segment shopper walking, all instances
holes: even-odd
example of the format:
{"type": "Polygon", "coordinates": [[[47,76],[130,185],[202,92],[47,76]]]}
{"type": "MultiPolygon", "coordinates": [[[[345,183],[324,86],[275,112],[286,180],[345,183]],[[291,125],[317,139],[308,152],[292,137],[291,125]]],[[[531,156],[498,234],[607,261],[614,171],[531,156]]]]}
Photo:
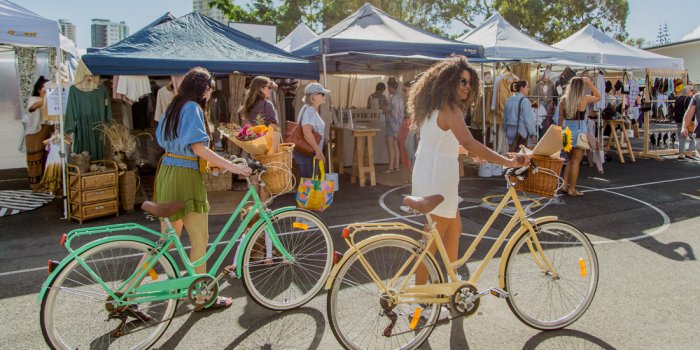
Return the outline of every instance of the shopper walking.
{"type": "Polygon", "coordinates": [[[588,104],[600,101],[601,97],[599,92],[595,86],[588,77],[573,77],[569,83],[559,103],[559,113],[558,124],[563,127],[567,127],[571,130],[572,140],[572,149],[568,154],[568,160],[564,170],[564,174],[562,191],[572,197],[584,195],[575,189],[579,173],[580,164],[585,150],[578,145],[579,139],[579,135],[587,135],[587,131],[586,108],[588,104]],[[588,87],[594,95],[584,95],[584,87],[588,87]]]}
{"type": "Polygon", "coordinates": [[[695,136],[692,131],[689,134],[687,128],[697,123],[697,117],[694,121],[694,117],[698,110],[698,101],[693,102],[699,94],[698,95],[694,95],[696,91],[693,84],[689,83],[683,90],[680,96],[676,98],[675,105],[675,119],[678,124],[679,144],[679,152],[678,159],[684,159],[687,157],[695,157],[696,147],[695,136]],[[684,121],[687,116],[688,112],[690,112],[689,121],[687,125],[684,121]],[[689,144],[686,152],[686,140],[689,144]],[[684,134],[684,127],[686,131],[684,134]]]}
{"type": "MultiPolygon", "coordinates": [[[[183,79],[177,93],[165,112],[156,130],[156,138],[159,144],[166,152],[162,159],[157,173],[154,198],[156,202],[162,203],[182,201],[186,206],[169,218],[179,237],[184,227],[187,231],[191,245],[190,260],[195,262],[205,255],[208,241],[208,218],[209,206],[200,161],[206,161],[212,166],[245,176],[249,176],[251,171],[247,166],[235,165],[218,155],[209,148],[211,137],[207,121],[203,112],[210,97],[215,88],[215,82],[211,73],[204,68],[197,67],[190,70],[183,79]]],[[[212,307],[229,307],[232,303],[232,299],[220,297],[212,307]]],[[[206,274],[206,263],[195,268],[196,273],[206,274]]]]}
{"type": "Polygon", "coordinates": [[[311,177],[313,172],[313,163],[314,159],[325,162],[325,157],[323,154],[323,149],[325,130],[325,123],[318,112],[319,106],[326,102],[326,95],[331,92],[318,83],[311,83],[305,87],[305,95],[303,99],[304,104],[300,111],[297,121],[302,127],[303,134],[306,141],[314,149],[314,156],[310,157],[295,151],[294,158],[297,163],[300,177],[311,177]],[[313,130],[321,135],[321,140],[317,144],[312,132],[313,130]]]}

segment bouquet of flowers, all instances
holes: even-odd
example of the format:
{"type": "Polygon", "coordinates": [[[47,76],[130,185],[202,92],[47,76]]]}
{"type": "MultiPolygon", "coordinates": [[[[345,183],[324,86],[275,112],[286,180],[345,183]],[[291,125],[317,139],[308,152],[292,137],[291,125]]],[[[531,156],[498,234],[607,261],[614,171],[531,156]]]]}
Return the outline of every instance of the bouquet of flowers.
{"type": "Polygon", "coordinates": [[[265,155],[271,148],[272,144],[269,139],[270,137],[271,131],[269,127],[264,125],[250,126],[252,125],[246,125],[242,127],[236,124],[229,124],[220,126],[220,130],[224,136],[229,139],[246,152],[253,156],[265,155]]]}

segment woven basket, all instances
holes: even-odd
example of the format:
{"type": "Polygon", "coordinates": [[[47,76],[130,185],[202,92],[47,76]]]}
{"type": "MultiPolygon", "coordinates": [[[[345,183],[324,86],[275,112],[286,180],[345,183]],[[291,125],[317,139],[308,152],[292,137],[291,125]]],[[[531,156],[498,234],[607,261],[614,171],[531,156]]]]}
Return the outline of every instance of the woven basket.
{"type": "Polygon", "coordinates": [[[253,156],[254,159],[260,161],[262,165],[270,165],[271,167],[262,175],[262,179],[265,183],[265,190],[273,195],[284,193],[292,190],[293,182],[291,177],[292,165],[292,155],[294,147],[294,143],[281,143],[279,146],[279,152],[268,155],[253,156]]]}
{"type": "Polygon", "coordinates": [[[121,208],[124,211],[129,212],[134,210],[135,199],[136,195],[137,187],[137,176],[135,170],[130,170],[122,172],[119,176],[119,196],[121,208]]]}
{"type": "Polygon", "coordinates": [[[561,171],[563,163],[563,159],[557,159],[549,157],[535,156],[531,156],[532,161],[536,164],[539,169],[538,173],[533,173],[531,168],[528,171],[528,175],[525,180],[517,182],[517,183],[514,189],[537,195],[550,198],[554,196],[557,189],[558,181],[558,176],[561,171]],[[543,170],[545,169],[550,169],[551,171],[543,170]]]}

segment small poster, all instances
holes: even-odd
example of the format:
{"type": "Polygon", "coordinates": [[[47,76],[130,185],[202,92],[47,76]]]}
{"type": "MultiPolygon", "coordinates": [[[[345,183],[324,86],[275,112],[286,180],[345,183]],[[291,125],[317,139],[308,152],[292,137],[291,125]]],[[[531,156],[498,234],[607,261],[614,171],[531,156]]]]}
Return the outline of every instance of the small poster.
{"type": "MultiPolygon", "coordinates": [[[[59,108],[59,93],[58,88],[54,87],[46,87],[46,111],[48,116],[58,116],[61,114],[61,110],[59,108]]],[[[62,109],[63,113],[65,113],[68,97],[68,92],[69,90],[67,86],[62,86],[61,89],[62,109]]]]}

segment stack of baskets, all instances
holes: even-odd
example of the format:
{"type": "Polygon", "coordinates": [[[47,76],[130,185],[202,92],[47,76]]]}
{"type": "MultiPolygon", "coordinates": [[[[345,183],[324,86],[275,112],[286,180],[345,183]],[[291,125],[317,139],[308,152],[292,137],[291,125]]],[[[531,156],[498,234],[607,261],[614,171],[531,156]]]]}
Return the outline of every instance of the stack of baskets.
{"type": "Polygon", "coordinates": [[[265,190],[273,195],[289,192],[293,188],[292,169],[292,163],[294,143],[279,143],[278,152],[274,154],[254,156],[253,158],[261,162],[261,164],[267,166],[268,170],[262,175],[262,179],[265,183],[265,190]]]}
{"type": "Polygon", "coordinates": [[[517,182],[514,189],[537,195],[550,198],[554,196],[558,186],[558,176],[561,172],[563,163],[563,160],[549,157],[537,156],[531,156],[533,163],[538,167],[538,171],[533,173],[532,168],[528,170],[528,175],[525,180],[517,182]]]}

